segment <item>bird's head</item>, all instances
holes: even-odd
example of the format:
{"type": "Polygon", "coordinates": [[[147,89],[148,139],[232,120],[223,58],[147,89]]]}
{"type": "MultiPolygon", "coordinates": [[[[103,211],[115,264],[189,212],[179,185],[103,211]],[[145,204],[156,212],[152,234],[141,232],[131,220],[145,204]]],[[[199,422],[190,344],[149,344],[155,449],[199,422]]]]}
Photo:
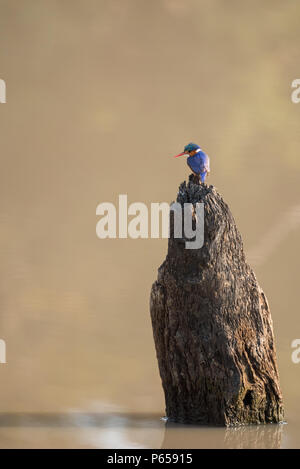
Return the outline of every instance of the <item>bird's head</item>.
{"type": "Polygon", "coordinates": [[[186,155],[193,156],[196,152],[200,150],[200,146],[196,144],[191,142],[184,147],[184,151],[181,153],[177,155],[174,156],[176,157],[180,157],[178,156],[186,155]]]}

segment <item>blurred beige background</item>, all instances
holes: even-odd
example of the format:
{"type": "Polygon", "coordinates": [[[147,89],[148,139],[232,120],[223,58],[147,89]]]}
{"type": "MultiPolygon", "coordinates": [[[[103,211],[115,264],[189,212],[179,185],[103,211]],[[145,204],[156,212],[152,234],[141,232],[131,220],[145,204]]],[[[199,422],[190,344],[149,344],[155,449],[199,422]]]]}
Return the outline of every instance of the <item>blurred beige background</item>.
{"type": "Polygon", "coordinates": [[[242,234],[246,251],[271,305],[282,386],[288,421],[299,423],[300,366],[291,362],[291,341],[300,337],[299,318],[299,258],[300,106],[291,102],[291,82],[300,76],[300,3],[295,1],[155,0],[0,0],[0,76],[7,84],[7,103],[0,105],[1,142],[0,223],[0,337],[6,341],[8,364],[0,366],[0,412],[104,411],[112,409],[130,412],[153,412],[164,416],[164,400],[157,367],[148,306],[150,287],[166,254],[167,240],[101,240],[96,237],[96,205],[106,201],[117,203],[119,194],[128,194],[128,203],[174,201],[178,186],[189,174],[185,159],[172,159],[190,141],[196,141],[211,157],[211,175],[209,183],[215,185],[229,204],[242,234]]]}

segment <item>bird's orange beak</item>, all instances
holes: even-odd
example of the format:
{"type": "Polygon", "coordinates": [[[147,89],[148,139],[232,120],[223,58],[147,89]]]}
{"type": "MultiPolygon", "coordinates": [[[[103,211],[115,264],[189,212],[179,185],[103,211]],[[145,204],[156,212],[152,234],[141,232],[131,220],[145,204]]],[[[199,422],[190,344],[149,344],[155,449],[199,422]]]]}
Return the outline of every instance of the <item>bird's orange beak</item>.
{"type": "Polygon", "coordinates": [[[185,155],[185,152],[183,152],[179,154],[174,156],[175,158],[176,156],[176,158],[180,156],[185,155]]]}

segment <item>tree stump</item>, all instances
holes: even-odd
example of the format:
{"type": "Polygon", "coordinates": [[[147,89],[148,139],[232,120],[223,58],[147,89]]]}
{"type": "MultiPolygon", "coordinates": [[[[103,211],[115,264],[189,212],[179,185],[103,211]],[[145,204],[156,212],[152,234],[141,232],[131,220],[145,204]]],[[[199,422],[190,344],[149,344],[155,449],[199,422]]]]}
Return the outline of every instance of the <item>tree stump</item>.
{"type": "Polygon", "coordinates": [[[253,271],[246,261],[241,237],[229,208],[214,187],[201,184],[191,174],[189,182],[180,184],[177,200],[180,204],[204,202],[204,246],[199,249],[185,249],[184,238],[175,238],[173,234],[173,220],[170,214],[170,234],[167,257],[158,270],[158,278],[151,289],[150,308],[154,338],[160,374],[165,395],[166,413],[169,420],[174,422],[219,425],[227,426],[245,424],[277,423],[283,420],[283,405],[278,373],[271,315],[266,297],[259,285],[253,271]]]}

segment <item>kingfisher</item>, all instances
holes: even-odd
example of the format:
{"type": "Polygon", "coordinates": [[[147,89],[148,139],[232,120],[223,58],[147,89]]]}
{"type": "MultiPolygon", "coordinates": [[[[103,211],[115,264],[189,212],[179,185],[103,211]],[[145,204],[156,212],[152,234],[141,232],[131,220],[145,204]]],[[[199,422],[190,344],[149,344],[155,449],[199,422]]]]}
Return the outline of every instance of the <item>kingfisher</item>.
{"type": "Polygon", "coordinates": [[[185,146],[183,152],[174,156],[177,157],[184,155],[189,155],[187,159],[187,163],[194,175],[201,179],[201,183],[204,183],[206,178],[209,174],[210,170],[210,161],[208,155],[201,149],[199,145],[191,142],[185,146]]]}

